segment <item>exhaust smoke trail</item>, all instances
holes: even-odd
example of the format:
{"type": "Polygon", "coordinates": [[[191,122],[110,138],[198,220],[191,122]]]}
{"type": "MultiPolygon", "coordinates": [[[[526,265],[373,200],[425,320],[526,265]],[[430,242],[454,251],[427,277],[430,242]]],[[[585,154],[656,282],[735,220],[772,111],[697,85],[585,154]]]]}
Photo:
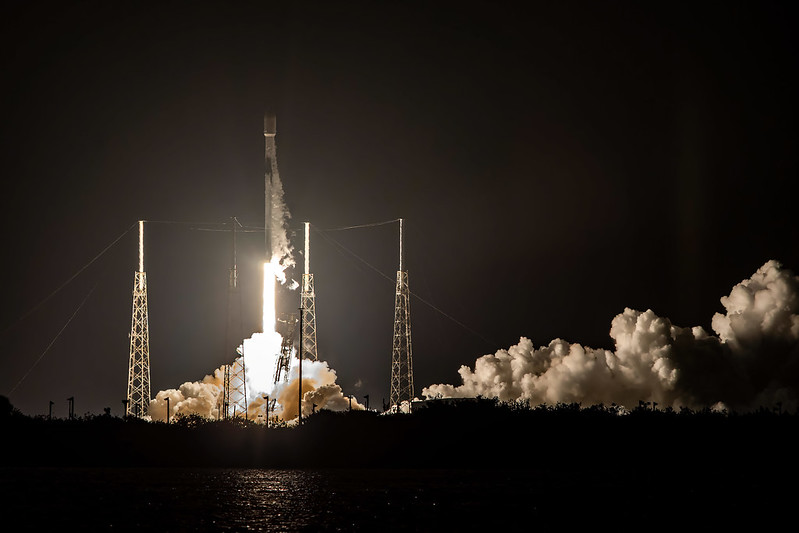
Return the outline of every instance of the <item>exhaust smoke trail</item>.
{"type": "Polygon", "coordinates": [[[773,260],[766,263],[750,278],[736,285],[729,295],[721,298],[726,314],[716,313],[712,320],[712,328],[717,336],[709,334],[702,327],[682,328],[648,310],[643,312],[627,308],[613,319],[609,333],[615,344],[614,351],[591,348],[558,339],[536,349],[529,338],[521,337],[518,344],[478,358],[473,368],[463,365],[458,372],[462,381],[460,385],[436,384],[423,389],[426,398],[483,396],[508,401],[526,401],[532,404],[580,403],[584,406],[613,403],[631,409],[640,401],[655,402],[661,407],[701,409],[707,407],[744,411],[779,405],[784,409],[796,410],[799,403],[799,278],[773,260]]]}

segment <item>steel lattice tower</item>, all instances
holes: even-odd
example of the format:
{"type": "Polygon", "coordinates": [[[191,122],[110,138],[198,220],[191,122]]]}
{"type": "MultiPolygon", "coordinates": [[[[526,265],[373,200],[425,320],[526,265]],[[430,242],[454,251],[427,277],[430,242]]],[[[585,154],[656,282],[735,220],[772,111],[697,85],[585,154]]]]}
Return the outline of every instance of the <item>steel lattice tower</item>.
{"type": "Polygon", "coordinates": [[[223,384],[222,401],[219,407],[219,418],[224,419],[229,418],[230,394],[230,365],[226,364],[223,367],[223,384]]]}
{"type": "Polygon", "coordinates": [[[226,370],[226,382],[227,390],[224,394],[227,405],[226,418],[241,416],[248,419],[248,406],[246,386],[246,371],[245,358],[243,352],[241,355],[235,359],[232,365],[227,365],[226,370]]]}
{"type": "Polygon", "coordinates": [[[279,355],[274,377],[274,383],[277,384],[282,380],[288,382],[291,361],[295,354],[294,337],[296,333],[298,317],[295,313],[287,314],[284,313],[279,320],[282,330],[281,334],[282,338],[280,355],[279,355]]]}
{"type": "Polygon", "coordinates": [[[413,380],[411,330],[408,272],[403,269],[403,219],[399,219],[399,266],[396,285],[391,377],[390,401],[391,409],[398,412],[403,401],[411,402],[415,396],[413,380]]]}
{"type": "MultiPolygon", "coordinates": [[[[229,275],[227,321],[225,347],[226,354],[231,352],[235,353],[235,347],[241,343],[243,337],[241,303],[241,294],[238,287],[237,260],[237,248],[236,231],[240,224],[236,217],[231,217],[232,231],[232,261],[229,275]]],[[[237,396],[246,400],[246,388],[241,386],[246,382],[246,374],[244,366],[233,364],[224,364],[222,403],[220,407],[220,418],[229,418],[231,414],[231,406],[235,407],[239,404],[231,404],[231,368],[234,367],[233,382],[237,396]]]]}
{"type": "Polygon", "coordinates": [[[309,359],[318,360],[318,354],[316,328],[315,297],[314,280],[313,275],[310,271],[310,263],[309,258],[310,248],[309,241],[310,223],[305,221],[305,256],[304,254],[305,266],[304,273],[302,279],[302,288],[300,306],[302,313],[301,344],[304,357],[309,359]]]}
{"type": "Polygon", "coordinates": [[[143,417],[148,415],[151,391],[150,382],[148,311],[146,277],[144,269],[144,221],[139,220],[139,268],[134,277],[132,317],[130,337],[129,368],[127,391],[126,415],[131,416],[143,417]]]}

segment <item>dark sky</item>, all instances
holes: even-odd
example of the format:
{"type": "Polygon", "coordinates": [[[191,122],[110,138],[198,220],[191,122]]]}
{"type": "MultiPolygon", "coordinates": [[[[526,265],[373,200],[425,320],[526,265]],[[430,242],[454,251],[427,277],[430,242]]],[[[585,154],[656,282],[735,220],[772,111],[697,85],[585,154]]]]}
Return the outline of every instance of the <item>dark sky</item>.
{"type": "MultiPolygon", "coordinates": [[[[551,2],[528,5],[497,2],[5,2],[0,20],[3,86],[2,148],[3,304],[0,310],[0,392],[28,414],[45,414],[52,399],[56,416],[66,416],[67,398],[74,395],[76,413],[120,412],[126,389],[133,272],[137,267],[136,231],[130,231],[80,274],[64,284],[138,220],[221,223],[235,215],[244,225],[263,226],[263,113],[277,114],[277,157],[294,229],[309,220],[318,230],[405,218],[410,289],[451,318],[415,298],[411,305],[416,390],[439,382],[458,383],[458,367],[528,337],[541,346],[556,338],[611,349],[610,321],[625,308],[650,309],[681,326],[709,326],[713,313],[724,310],[718,300],[770,258],[799,271],[794,183],[797,178],[797,9],[792,2],[551,2]],[[66,328],[57,336],[88,293],[89,297],[66,328]]],[[[152,223],[146,229],[153,393],[201,378],[231,358],[224,348],[230,235],[193,230],[189,225],[152,223]]],[[[374,406],[389,393],[394,285],[317,233],[313,235],[311,260],[316,283],[319,355],[335,369],[345,393],[370,394],[374,406]]],[[[391,225],[327,234],[393,280],[397,266],[397,226],[391,225]]],[[[260,328],[262,234],[250,233],[239,238],[239,262],[247,333],[260,328]]],[[[300,295],[282,292],[281,307],[295,310],[300,295]]]]}

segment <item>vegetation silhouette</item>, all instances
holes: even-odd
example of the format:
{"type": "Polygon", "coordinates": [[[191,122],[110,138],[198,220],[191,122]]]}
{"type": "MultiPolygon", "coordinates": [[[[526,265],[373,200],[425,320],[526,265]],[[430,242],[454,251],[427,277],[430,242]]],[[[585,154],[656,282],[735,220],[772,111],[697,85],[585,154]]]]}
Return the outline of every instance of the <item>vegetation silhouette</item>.
{"type": "MultiPolygon", "coordinates": [[[[235,508],[239,492],[223,493],[244,479],[304,479],[303,493],[260,493],[269,503],[250,501],[260,517],[266,508],[286,511],[272,500],[300,501],[317,507],[296,509],[298,517],[310,512],[307,531],[529,531],[532,524],[543,531],[590,526],[609,520],[632,532],[649,528],[653,518],[662,530],[708,521],[717,529],[735,526],[745,517],[760,521],[787,517],[796,494],[792,487],[799,470],[795,451],[799,426],[799,414],[786,412],[779,406],[743,413],[663,408],[643,402],[630,411],[617,406],[566,404],[528,406],[527,402],[501,402],[493,399],[437,400],[422,402],[410,415],[358,410],[339,412],[316,410],[299,428],[282,421],[273,426],[240,419],[216,421],[194,415],[174,417],[170,423],[112,416],[108,409],[101,414],[49,420],[47,416],[26,416],[0,396],[0,485],[4,485],[6,502],[35,532],[63,526],[65,519],[106,529],[110,522],[119,525],[119,516],[136,516],[136,510],[147,509],[128,530],[209,530],[209,523],[235,508]],[[103,507],[74,515],[40,513],[40,501],[54,488],[59,488],[53,499],[61,509],[76,508],[94,499],[103,499],[103,507]],[[221,483],[218,493],[207,483],[221,483]]],[[[245,514],[230,521],[238,526],[255,515],[245,514]]]]}
{"type": "Polygon", "coordinates": [[[309,416],[299,428],[282,422],[271,426],[240,419],[214,421],[195,415],[175,417],[170,424],[112,416],[107,408],[102,415],[87,414],[71,420],[26,416],[13,407],[6,397],[0,397],[1,466],[94,467],[183,467],[484,469],[507,468],[578,473],[627,472],[633,475],[651,466],[668,469],[671,476],[705,474],[710,475],[763,476],[771,472],[787,479],[799,472],[795,449],[799,432],[799,415],[776,408],[743,413],[721,411],[659,408],[643,402],[629,412],[617,406],[566,404],[529,406],[525,403],[480,398],[457,401],[427,401],[408,414],[390,414],[359,410],[339,412],[320,410],[309,416]]]}

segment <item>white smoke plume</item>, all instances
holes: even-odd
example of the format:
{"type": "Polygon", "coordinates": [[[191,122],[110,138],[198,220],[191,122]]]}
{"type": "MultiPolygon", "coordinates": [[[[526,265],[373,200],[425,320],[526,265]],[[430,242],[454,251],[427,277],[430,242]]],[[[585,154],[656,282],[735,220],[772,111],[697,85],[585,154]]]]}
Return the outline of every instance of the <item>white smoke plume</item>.
{"type": "Polygon", "coordinates": [[[176,416],[199,415],[206,418],[217,418],[219,414],[219,406],[223,385],[224,368],[219,368],[211,375],[207,375],[203,380],[195,382],[186,382],[177,389],[170,389],[159,391],[154,399],[150,400],[149,413],[151,420],[167,421],[167,397],[169,401],[169,418],[173,420],[176,416]]]}
{"type": "Polygon", "coordinates": [[[537,349],[529,339],[522,337],[517,345],[477,358],[473,369],[466,366],[460,368],[461,385],[436,384],[422,390],[425,397],[493,397],[504,401],[525,400],[532,405],[566,403],[617,405],[633,409],[640,401],[655,402],[661,407],[702,409],[706,407],[725,408],[743,411],[778,405],[795,411],[799,397],[799,278],[773,260],[764,264],[751,278],[736,285],[728,296],[721,298],[727,314],[716,313],[711,326],[718,336],[709,335],[702,327],[682,328],[648,310],[643,312],[627,308],[613,319],[609,333],[615,344],[614,351],[595,349],[557,339],[537,349]]]}
{"type": "MultiPolygon", "coordinates": [[[[323,361],[303,360],[302,377],[302,387],[303,395],[302,410],[303,418],[311,415],[314,410],[324,409],[334,411],[343,411],[350,408],[350,399],[344,395],[341,388],[336,382],[337,374],[323,361]]],[[[276,413],[285,420],[292,420],[297,418],[299,394],[298,385],[298,368],[295,364],[291,370],[289,383],[279,384],[275,392],[283,411],[276,413]]],[[[364,406],[353,399],[351,403],[353,409],[363,410],[364,406]]]]}
{"type": "Polygon", "coordinates": [[[300,285],[294,280],[288,280],[285,274],[287,268],[294,267],[296,263],[293,254],[293,248],[287,230],[287,226],[291,216],[284,199],[283,185],[278,173],[274,172],[272,177],[271,196],[271,217],[269,230],[271,231],[271,242],[272,246],[270,262],[280,267],[276,269],[276,276],[280,283],[287,286],[293,291],[300,285]]]}
{"type": "MultiPolygon", "coordinates": [[[[255,375],[274,376],[276,357],[258,357],[254,350],[258,348],[268,349],[268,344],[247,343],[252,340],[262,338],[262,334],[256,334],[246,342],[250,347],[245,352],[245,362],[247,370],[247,411],[251,420],[264,420],[258,417],[265,415],[265,396],[277,401],[270,409],[269,416],[272,423],[282,421],[290,422],[297,418],[298,390],[298,360],[293,358],[287,381],[282,380],[277,383],[272,379],[257,379],[255,375]],[[273,359],[273,365],[268,369],[258,368],[255,363],[273,359]]],[[[200,381],[183,383],[178,389],[160,390],[150,402],[149,415],[151,420],[166,421],[167,397],[169,400],[170,420],[181,416],[196,415],[213,419],[219,418],[222,401],[224,368],[220,368],[200,381]]],[[[350,408],[350,401],[336,382],[337,374],[326,362],[303,359],[303,416],[306,417],[319,410],[343,411],[350,408]]],[[[364,409],[363,405],[353,398],[351,409],[364,409]]],[[[237,398],[231,398],[233,404],[237,398]]]]}

